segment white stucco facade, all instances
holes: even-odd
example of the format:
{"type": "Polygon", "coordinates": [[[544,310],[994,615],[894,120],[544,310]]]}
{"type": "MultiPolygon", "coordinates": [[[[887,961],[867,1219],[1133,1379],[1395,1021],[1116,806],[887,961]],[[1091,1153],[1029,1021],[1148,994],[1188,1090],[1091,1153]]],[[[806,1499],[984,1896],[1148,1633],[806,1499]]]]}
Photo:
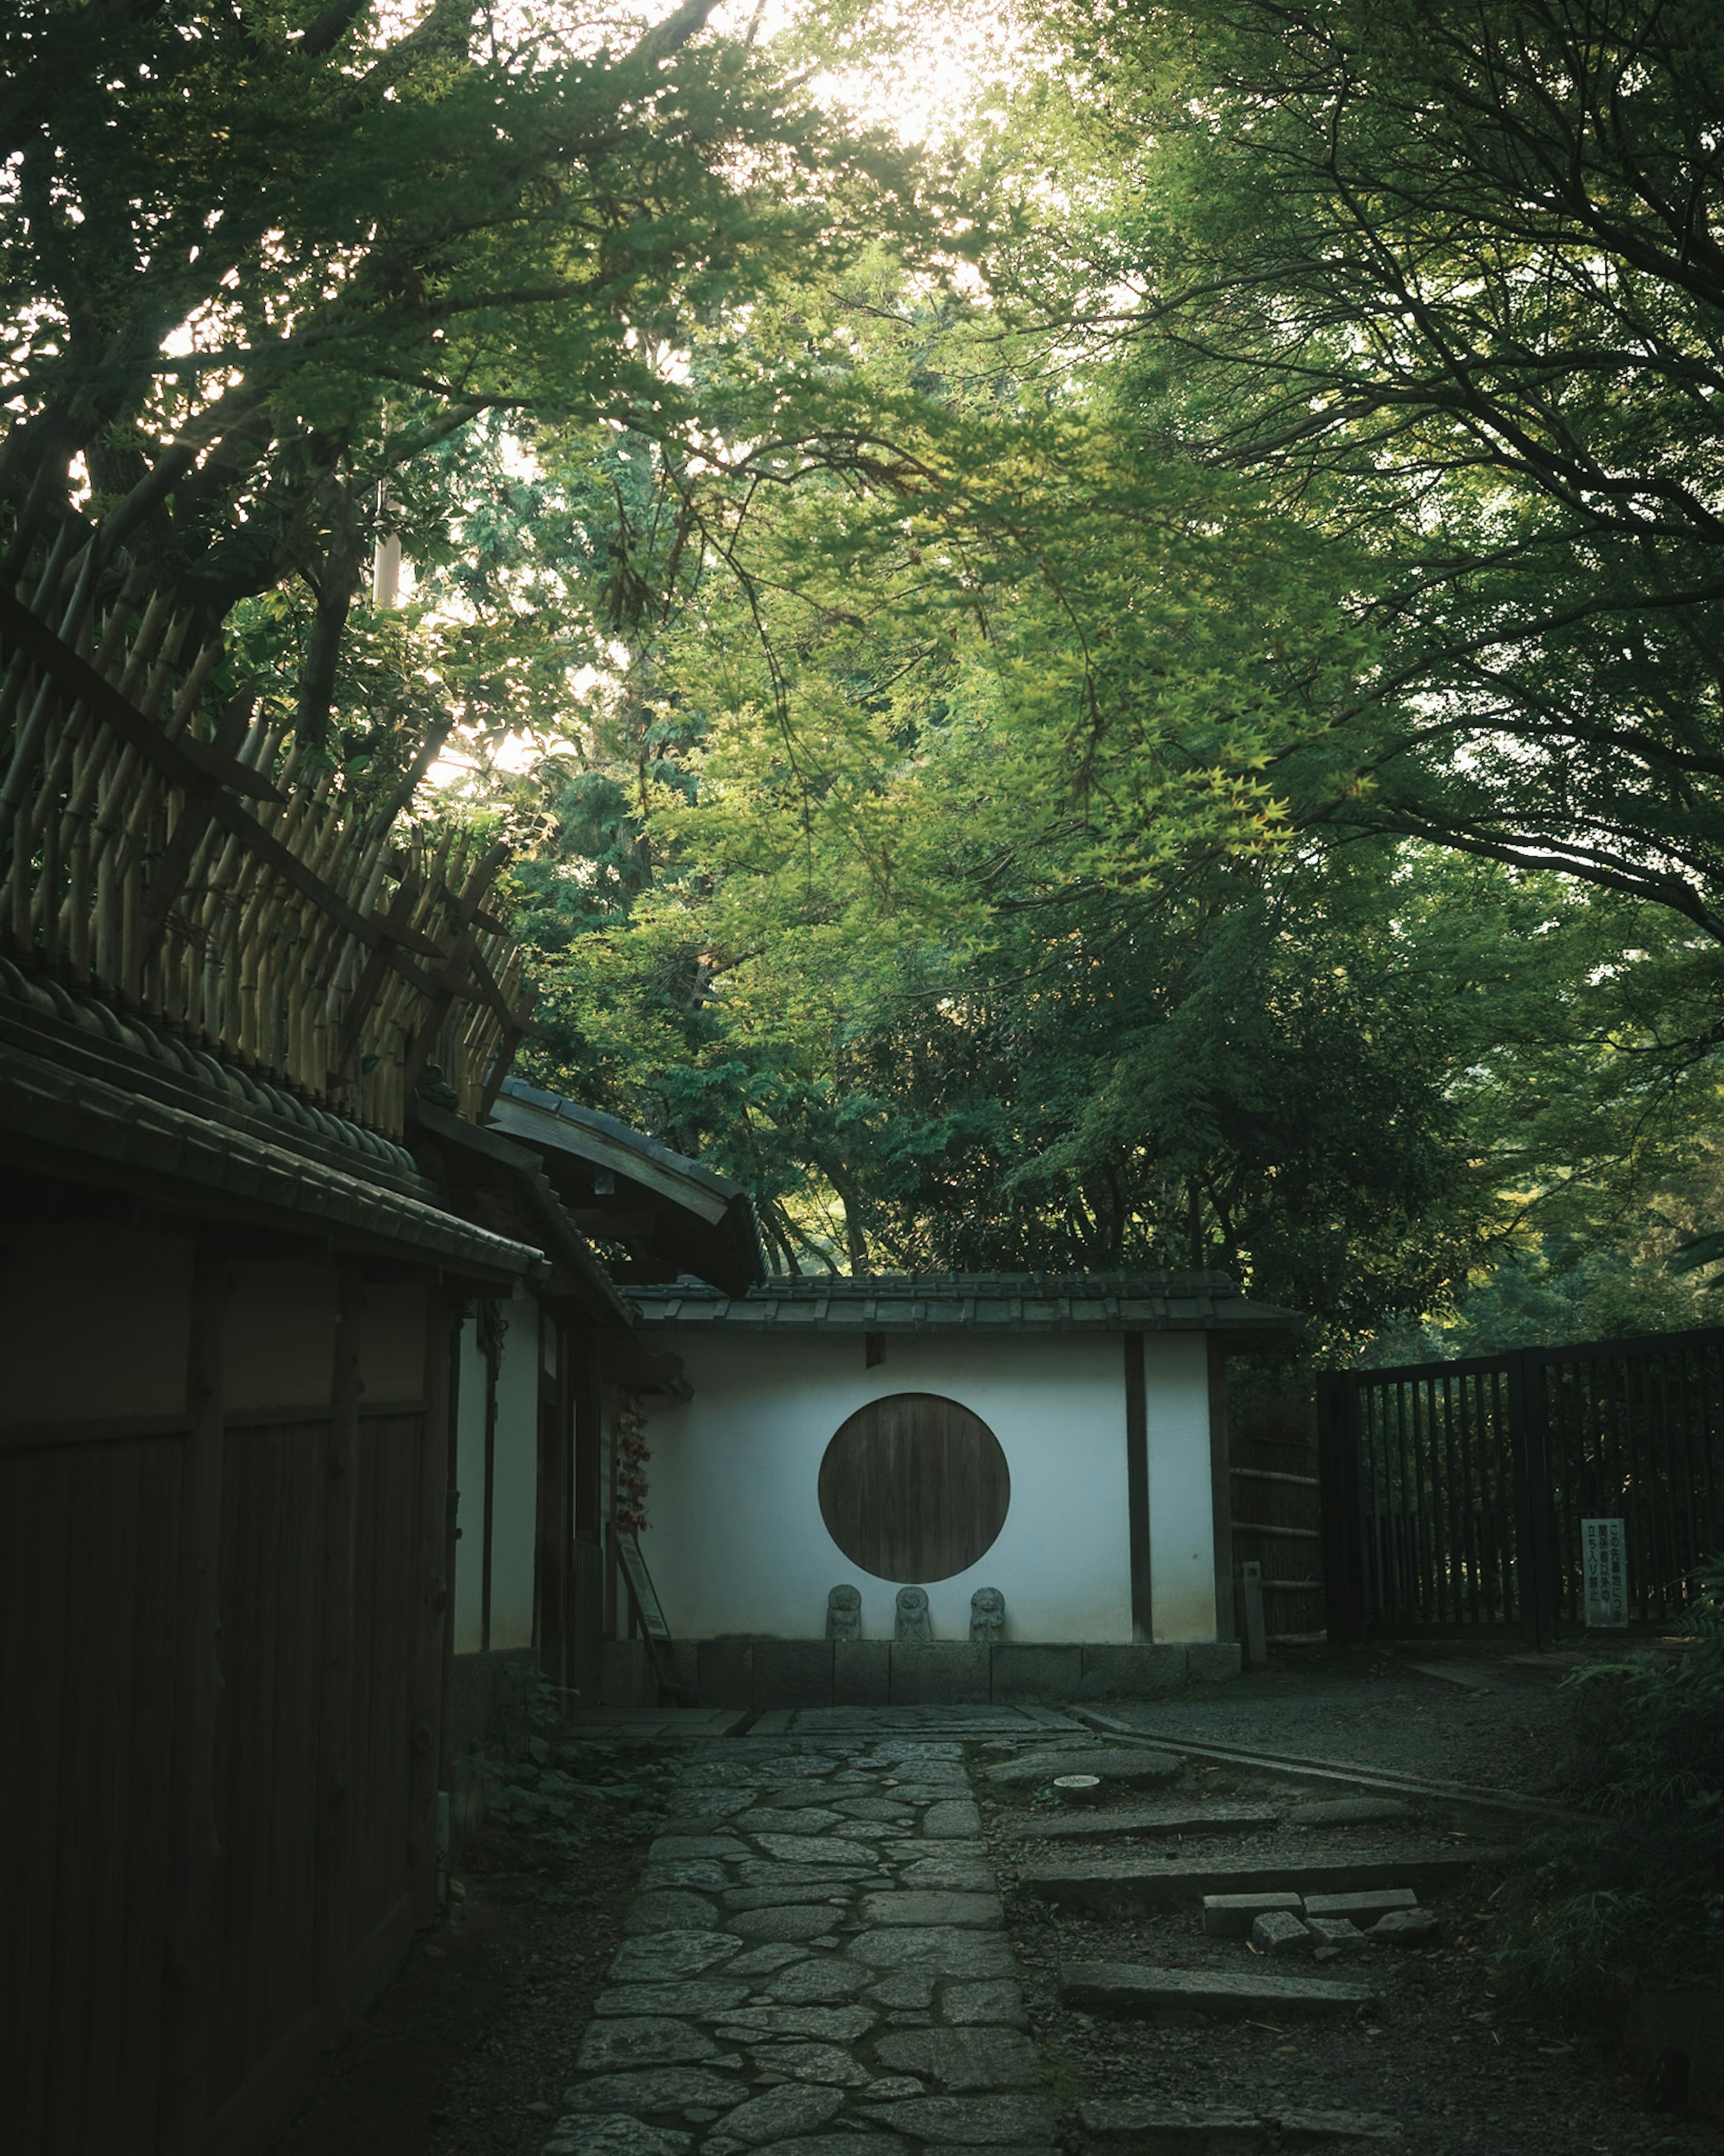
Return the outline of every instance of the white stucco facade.
{"type": "MultiPolygon", "coordinates": [[[[976,1565],[951,1578],[926,1584],[936,1640],[966,1640],[972,1591],[987,1585],[1004,1594],[1008,1640],[1105,1644],[1133,1640],[1124,1347],[1120,1333],[988,1336],[927,1332],[890,1335],[882,1363],[870,1368],[855,1332],[763,1337],[679,1328],[670,1345],[682,1359],[692,1399],[649,1400],[649,1527],[641,1543],[674,1636],[689,1640],[741,1634],[800,1640],[823,1636],[829,1589],[849,1582],[861,1589],[864,1638],[891,1639],[897,1582],[868,1576],[834,1544],[822,1519],[817,1486],[822,1457],[839,1425],[865,1404],[897,1392],[931,1392],[960,1402],[988,1425],[1006,1455],[1011,1503],[998,1539],[976,1565]]],[[[1216,1637],[1208,1357],[1202,1333],[1145,1337],[1152,1608],[1156,1641],[1208,1641],[1216,1637]]]]}
{"type": "Polygon", "coordinates": [[[505,1327],[500,1345],[492,1457],[490,1624],[489,1641],[484,1636],[482,1592],[485,1553],[486,1367],[475,1319],[468,1318],[462,1331],[456,1428],[459,1540],[456,1548],[455,1652],[517,1650],[534,1645],[535,1578],[540,1340],[540,1308],[536,1296],[522,1288],[498,1311],[505,1327]]]}

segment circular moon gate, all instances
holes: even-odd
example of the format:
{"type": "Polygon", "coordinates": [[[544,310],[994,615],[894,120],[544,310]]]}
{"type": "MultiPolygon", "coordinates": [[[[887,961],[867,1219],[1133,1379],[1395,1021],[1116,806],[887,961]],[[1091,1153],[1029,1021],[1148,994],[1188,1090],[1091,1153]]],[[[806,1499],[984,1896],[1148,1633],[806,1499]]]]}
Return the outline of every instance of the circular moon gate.
{"type": "Polygon", "coordinates": [[[818,1500],[826,1529],[846,1558],[871,1575],[900,1584],[926,1584],[950,1578],[977,1563],[994,1543],[1005,1520],[1010,1501],[1010,1479],[1005,1456],[990,1430],[972,1410],[940,1395],[908,1392],[872,1402],[849,1418],[830,1440],[818,1472],[818,1500]]]}

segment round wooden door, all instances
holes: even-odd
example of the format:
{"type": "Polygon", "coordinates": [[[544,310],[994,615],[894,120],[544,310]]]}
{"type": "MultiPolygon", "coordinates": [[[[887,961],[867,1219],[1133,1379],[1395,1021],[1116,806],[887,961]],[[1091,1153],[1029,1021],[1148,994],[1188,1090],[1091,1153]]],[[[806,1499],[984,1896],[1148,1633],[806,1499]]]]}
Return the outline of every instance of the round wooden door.
{"type": "Polygon", "coordinates": [[[818,1498],[826,1528],[846,1558],[871,1575],[900,1584],[927,1584],[952,1577],[977,1563],[994,1543],[1005,1520],[1010,1501],[1009,1474],[1003,1453],[988,1427],[968,1409],[940,1395],[908,1392],[872,1402],[846,1420],[826,1448],[818,1476],[818,1498]]]}

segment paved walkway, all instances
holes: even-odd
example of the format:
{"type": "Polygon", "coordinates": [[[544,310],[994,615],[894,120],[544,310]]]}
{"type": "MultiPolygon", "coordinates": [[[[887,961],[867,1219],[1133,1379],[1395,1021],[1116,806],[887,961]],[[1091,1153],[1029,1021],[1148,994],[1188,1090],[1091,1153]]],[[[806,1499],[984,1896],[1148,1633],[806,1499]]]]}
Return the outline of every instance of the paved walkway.
{"type": "Polygon", "coordinates": [[[906,1710],[828,1710],[787,1712],[782,1733],[700,1743],[679,1788],[580,2053],[578,2078],[543,2156],[710,2156],[769,2148],[772,2156],[905,2156],[912,2143],[935,2156],[975,2156],[979,2148],[1032,2156],[1052,2150],[1054,2123],[1026,2014],[958,1739],[1079,1727],[1048,1711],[927,1709],[906,1734],[906,1710]]]}

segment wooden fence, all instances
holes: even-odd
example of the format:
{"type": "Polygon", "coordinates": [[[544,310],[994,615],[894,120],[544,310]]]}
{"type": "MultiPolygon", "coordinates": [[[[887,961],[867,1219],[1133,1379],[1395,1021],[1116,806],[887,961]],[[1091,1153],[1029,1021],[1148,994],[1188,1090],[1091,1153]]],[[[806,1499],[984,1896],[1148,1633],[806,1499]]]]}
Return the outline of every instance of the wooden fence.
{"type": "Polygon", "coordinates": [[[1585,1522],[1598,1522],[1624,1560],[1624,1620],[1643,1627],[1680,1625],[1692,1598],[1695,1568],[1724,1550],[1724,1329],[1699,1331],[1330,1376],[1320,1383],[1319,1416],[1330,1635],[1347,1640],[1386,1635],[1520,1635],[1537,1643],[1586,1629],[1585,1522]]]}
{"type": "Polygon", "coordinates": [[[143,570],[110,571],[69,523],[27,574],[8,579],[0,598],[0,952],[74,989],[84,988],[332,1111],[397,1137],[408,1092],[434,1064],[469,1115],[482,1114],[527,1021],[520,956],[485,904],[505,854],[457,830],[425,837],[400,822],[443,737],[430,740],[398,784],[367,803],[346,786],[337,765],[239,696],[218,706],[209,688],[221,638],[192,638],[192,611],[151,587],[143,570]]]}

